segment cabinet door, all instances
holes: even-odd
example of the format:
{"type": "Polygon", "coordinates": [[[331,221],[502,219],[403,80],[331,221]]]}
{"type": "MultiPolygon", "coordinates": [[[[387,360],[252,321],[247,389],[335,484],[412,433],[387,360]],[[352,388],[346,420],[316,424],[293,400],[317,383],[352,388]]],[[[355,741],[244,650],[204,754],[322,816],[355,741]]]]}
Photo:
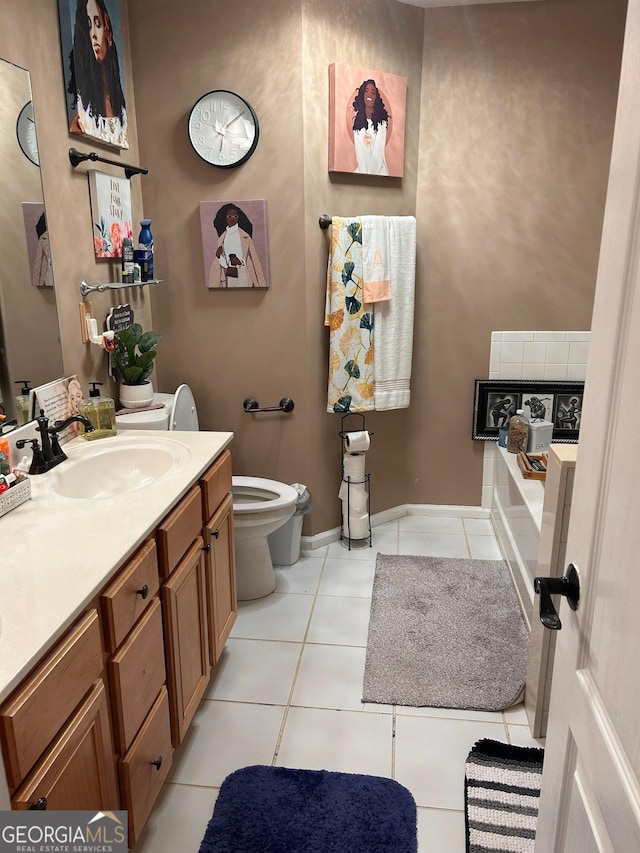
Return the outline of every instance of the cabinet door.
{"type": "Polygon", "coordinates": [[[120,759],[119,768],[122,796],[122,807],[128,811],[129,819],[129,847],[133,846],[143,828],[172,764],[173,749],[171,739],[169,708],[166,688],[162,687],[149,713],[127,753],[120,759]]]}
{"type": "Polygon", "coordinates": [[[210,546],[206,556],[207,576],[207,594],[209,618],[209,649],[211,666],[215,665],[219,659],[237,615],[237,608],[233,516],[233,501],[231,493],[226,495],[219,508],[210,519],[205,528],[206,544],[210,546]]]}
{"type": "Polygon", "coordinates": [[[147,714],[166,678],[161,607],[159,599],[154,597],[146,611],[115,655],[107,662],[111,689],[115,751],[120,754],[126,751],[147,714]]]}
{"type": "Polygon", "coordinates": [[[7,779],[12,793],[20,784],[69,718],[96,679],[102,675],[104,667],[98,613],[92,609],[82,617],[35,669],[0,710],[0,739],[3,743],[7,779]]]}
{"type": "Polygon", "coordinates": [[[12,808],[17,809],[26,809],[40,801],[43,806],[52,810],[117,810],[119,806],[114,754],[112,749],[106,691],[102,680],[98,679],[94,683],[87,697],[12,799],[12,808]]]}
{"type": "Polygon", "coordinates": [[[162,588],[162,599],[165,636],[165,645],[173,746],[177,747],[181,742],[208,684],[210,669],[208,645],[205,569],[202,537],[198,537],[192,545],[162,588]]]}

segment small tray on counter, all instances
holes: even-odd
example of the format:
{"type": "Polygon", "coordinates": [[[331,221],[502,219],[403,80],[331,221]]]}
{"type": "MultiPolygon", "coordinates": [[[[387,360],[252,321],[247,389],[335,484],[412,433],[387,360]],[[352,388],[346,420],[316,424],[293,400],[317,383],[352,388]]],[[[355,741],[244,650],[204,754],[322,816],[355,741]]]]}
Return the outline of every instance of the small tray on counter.
{"type": "Polygon", "coordinates": [[[23,474],[23,479],[7,490],[0,495],[0,517],[4,515],[21,504],[31,499],[31,487],[29,478],[23,474]]]}
{"type": "Polygon", "coordinates": [[[527,454],[520,452],[517,456],[517,462],[522,474],[525,479],[534,479],[542,481],[546,481],[546,473],[548,454],[544,453],[538,454],[527,454]],[[536,470],[531,464],[529,460],[535,460],[543,465],[545,469],[544,471],[536,470]]]}

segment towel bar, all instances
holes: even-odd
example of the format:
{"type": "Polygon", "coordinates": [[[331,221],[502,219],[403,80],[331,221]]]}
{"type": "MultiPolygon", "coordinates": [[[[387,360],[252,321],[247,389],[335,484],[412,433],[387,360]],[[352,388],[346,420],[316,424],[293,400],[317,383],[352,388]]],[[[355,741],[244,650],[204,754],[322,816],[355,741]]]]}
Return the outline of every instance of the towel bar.
{"type": "Polygon", "coordinates": [[[326,214],[322,214],[319,218],[319,226],[324,229],[326,229],[330,226],[332,221],[332,217],[326,214]]]}
{"type": "Polygon", "coordinates": [[[277,406],[273,407],[259,407],[258,401],[254,398],[248,398],[243,401],[243,409],[245,413],[270,412],[274,412],[281,411],[289,414],[294,408],[294,401],[290,398],[282,398],[277,406]]]}

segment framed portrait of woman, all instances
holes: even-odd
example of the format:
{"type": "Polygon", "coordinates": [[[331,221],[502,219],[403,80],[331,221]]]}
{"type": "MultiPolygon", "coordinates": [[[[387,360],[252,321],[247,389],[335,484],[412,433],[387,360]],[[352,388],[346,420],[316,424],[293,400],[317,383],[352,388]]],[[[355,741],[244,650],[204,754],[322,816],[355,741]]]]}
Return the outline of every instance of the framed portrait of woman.
{"type": "Polygon", "coordinates": [[[407,77],[339,63],[329,65],[329,171],[395,177],[403,177],[407,77]]]}
{"type": "Polygon", "coordinates": [[[199,206],[202,238],[205,281],[206,287],[213,290],[228,289],[269,288],[266,218],[266,202],[262,200],[228,200],[224,201],[201,201],[199,206]]]}
{"type": "Polygon", "coordinates": [[[120,148],[129,148],[127,113],[125,95],[125,80],[123,71],[119,0],[58,0],[60,30],[69,130],[120,148]]]}

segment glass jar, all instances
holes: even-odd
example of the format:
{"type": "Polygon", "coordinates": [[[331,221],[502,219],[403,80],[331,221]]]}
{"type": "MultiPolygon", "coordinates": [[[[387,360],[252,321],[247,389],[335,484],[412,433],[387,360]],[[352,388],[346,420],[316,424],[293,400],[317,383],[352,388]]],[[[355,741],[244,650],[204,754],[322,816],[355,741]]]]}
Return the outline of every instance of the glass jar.
{"type": "Polygon", "coordinates": [[[512,417],[509,422],[509,427],[506,447],[507,451],[513,453],[526,452],[527,446],[529,426],[528,421],[524,415],[524,411],[520,409],[512,417]]]}

